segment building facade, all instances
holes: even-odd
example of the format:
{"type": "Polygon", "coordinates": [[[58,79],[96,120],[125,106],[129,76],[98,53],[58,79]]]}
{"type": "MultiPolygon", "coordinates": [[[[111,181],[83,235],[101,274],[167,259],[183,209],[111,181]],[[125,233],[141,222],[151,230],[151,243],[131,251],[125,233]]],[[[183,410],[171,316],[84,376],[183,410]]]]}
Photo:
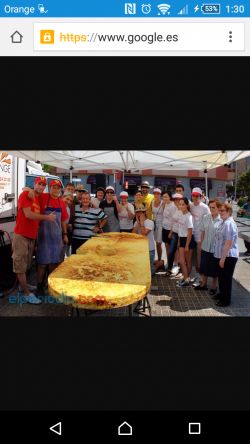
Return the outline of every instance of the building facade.
{"type": "MultiPolygon", "coordinates": [[[[190,200],[192,187],[199,187],[205,191],[205,174],[201,171],[194,170],[182,171],[178,170],[170,171],[143,170],[140,174],[131,174],[111,170],[93,171],[81,170],[77,171],[75,169],[72,178],[75,185],[81,183],[91,194],[95,194],[97,186],[101,186],[105,187],[109,185],[114,186],[117,196],[122,190],[126,190],[129,194],[131,200],[143,180],[149,181],[152,188],[151,191],[152,192],[153,187],[158,187],[162,190],[166,190],[170,192],[174,191],[176,184],[181,183],[185,189],[185,194],[190,200]]],[[[234,170],[224,166],[208,171],[208,197],[213,198],[226,199],[226,183],[234,181],[234,170]]],[[[55,167],[55,174],[59,176],[65,185],[70,180],[70,176],[69,172],[55,167]]]]}

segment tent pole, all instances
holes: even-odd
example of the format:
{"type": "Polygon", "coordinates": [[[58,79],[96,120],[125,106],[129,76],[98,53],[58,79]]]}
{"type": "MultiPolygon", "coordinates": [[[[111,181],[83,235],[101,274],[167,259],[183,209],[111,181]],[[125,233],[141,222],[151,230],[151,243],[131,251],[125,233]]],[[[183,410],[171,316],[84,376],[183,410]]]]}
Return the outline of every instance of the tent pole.
{"type": "Polygon", "coordinates": [[[71,165],[69,169],[70,181],[70,183],[72,183],[73,175],[73,169],[74,169],[72,165],[71,165]]]}
{"type": "Polygon", "coordinates": [[[207,199],[208,197],[208,181],[207,166],[207,161],[205,161],[205,167],[204,171],[205,175],[205,193],[207,199]]]}
{"type": "Polygon", "coordinates": [[[235,191],[234,195],[235,193],[234,201],[236,201],[237,186],[237,160],[235,163],[235,191]]]}

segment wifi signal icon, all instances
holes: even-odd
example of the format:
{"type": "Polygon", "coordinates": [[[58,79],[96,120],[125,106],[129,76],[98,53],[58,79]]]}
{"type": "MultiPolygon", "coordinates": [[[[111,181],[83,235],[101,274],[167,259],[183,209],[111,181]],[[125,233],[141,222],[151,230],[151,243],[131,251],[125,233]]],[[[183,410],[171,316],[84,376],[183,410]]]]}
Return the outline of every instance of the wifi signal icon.
{"type": "Polygon", "coordinates": [[[158,13],[158,15],[162,14],[163,15],[169,14],[171,13],[167,11],[170,9],[170,5],[168,4],[160,4],[158,5],[157,6],[158,10],[159,8],[160,13],[158,13]]]}

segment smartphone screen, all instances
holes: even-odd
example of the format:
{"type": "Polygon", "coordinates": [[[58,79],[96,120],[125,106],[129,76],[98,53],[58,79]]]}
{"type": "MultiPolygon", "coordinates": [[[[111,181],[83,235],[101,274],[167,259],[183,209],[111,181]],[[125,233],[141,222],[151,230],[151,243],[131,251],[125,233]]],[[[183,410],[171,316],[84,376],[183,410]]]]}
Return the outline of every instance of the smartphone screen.
{"type": "Polygon", "coordinates": [[[40,436],[49,441],[75,442],[81,439],[129,440],[135,442],[150,436],[158,442],[167,439],[207,442],[217,438],[246,437],[249,411],[250,249],[250,145],[249,139],[250,5],[248,1],[203,2],[199,0],[141,1],[47,1],[40,3],[29,0],[25,2],[0,2],[1,123],[0,142],[0,294],[1,382],[0,409],[3,430],[11,437],[21,436],[28,440],[40,436]]]}

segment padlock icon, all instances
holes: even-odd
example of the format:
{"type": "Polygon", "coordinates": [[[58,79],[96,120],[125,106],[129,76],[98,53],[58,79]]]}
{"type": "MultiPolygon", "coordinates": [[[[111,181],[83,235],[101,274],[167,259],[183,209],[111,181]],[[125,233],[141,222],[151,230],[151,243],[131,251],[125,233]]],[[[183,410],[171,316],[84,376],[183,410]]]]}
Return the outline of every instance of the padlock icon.
{"type": "Polygon", "coordinates": [[[51,37],[50,32],[49,34],[48,32],[44,34],[44,41],[46,42],[50,42],[51,41],[51,37]]]}
{"type": "Polygon", "coordinates": [[[54,30],[40,30],[40,43],[43,44],[54,44],[54,30]]]}

